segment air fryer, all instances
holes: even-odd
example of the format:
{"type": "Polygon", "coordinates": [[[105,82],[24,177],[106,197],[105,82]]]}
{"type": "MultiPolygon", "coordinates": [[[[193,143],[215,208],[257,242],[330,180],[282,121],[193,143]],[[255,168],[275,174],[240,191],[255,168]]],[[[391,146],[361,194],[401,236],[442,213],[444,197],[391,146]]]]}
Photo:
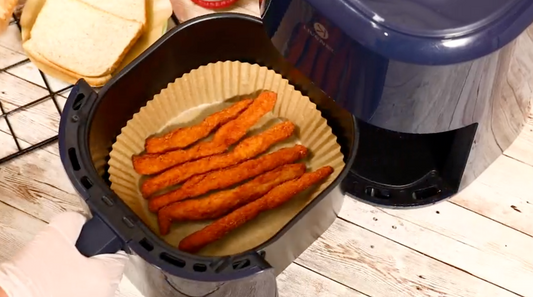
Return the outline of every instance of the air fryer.
{"type": "Polygon", "coordinates": [[[514,45],[513,40],[533,22],[533,2],[526,0],[451,0],[447,1],[345,0],[296,0],[280,1],[263,1],[262,11],[265,27],[275,46],[286,59],[338,104],[355,116],[360,134],[358,151],[348,177],[342,184],[351,197],[373,204],[388,207],[408,207],[429,205],[450,197],[466,187],[489,166],[518,135],[526,120],[529,111],[528,102],[517,100],[506,100],[503,93],[514,45]]]}
{"type": "Polygon", "coordinates": [[[345,196],[339,184],[348,174],[355,156],[358,136],[356,121],[352,114],[338,105],[284,59],[270,41],[260,19],[236,14],[218,14],[197,18],[172,29],[102,88],[98,93],[82,80],[75,85],[69,96],[62,115],[59,134],[61,159],[69,177],[94,216],[84,227],[76,245],[82,254],[89,256],[105,253],[112,253],[122,249],[131,254],[131,261],[126,274],[142,293],[148,296],[277,296],[275,276],[282,271],[326,230],[336,218],[345,196]],[[286,78],[300,91],[311,98],[338,138],[346,166],[337,179],[275,236],[256,248],[239,254],[223,257],[205,257],[185,253],[168,244],[151,231],[111,189],[107,171],[107,162],[112,145],[122,129],[135,113],[171,82],[194,69],[214,62],[227,60],[255,63],[272,69],[286,78]]]}

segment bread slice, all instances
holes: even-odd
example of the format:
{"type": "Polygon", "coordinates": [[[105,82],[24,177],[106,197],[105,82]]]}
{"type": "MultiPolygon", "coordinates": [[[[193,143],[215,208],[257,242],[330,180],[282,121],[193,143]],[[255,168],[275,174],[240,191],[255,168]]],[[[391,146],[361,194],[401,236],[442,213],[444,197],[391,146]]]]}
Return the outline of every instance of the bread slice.
{"type": "Polygon", "coordinates": [[[129,20],[136,21],[146,26],[147,19],[146,4],[146,0],[79,0],[94,7],[125,19],[129,20]]]}
{"type": "Polygon", "coordinates": [[[7,27],[18,2],[18,0],[0,0],[0,33],[2,33],[7,27]]]}
{"type": "Polygon", "coordinates": [[[142,34],[142,24],[136,21],[127,20],[118,17],[77,0],[46,0],[31,30],[30,39],[26,41],[24,47],[30,49],[51,63],[83,77],[101,77],[111,73],[118,67],[128,51],[142,34]]]}
{"type": "Polygon", "coordinates": [[[31,47],[31,44],[25,43],[24,42],[23,47],[29,59],[40,69],[47,74],[70,84],[75,84],[79,79],[83,78],[87,83],[93,87],[100,87],[106,84],[113,76],[109,74],[99,77],[88,77],[82,76],[76,73],[66,70],[59,66],[54,64],[42,57],[39,53],[34,51],[31,47]]]}

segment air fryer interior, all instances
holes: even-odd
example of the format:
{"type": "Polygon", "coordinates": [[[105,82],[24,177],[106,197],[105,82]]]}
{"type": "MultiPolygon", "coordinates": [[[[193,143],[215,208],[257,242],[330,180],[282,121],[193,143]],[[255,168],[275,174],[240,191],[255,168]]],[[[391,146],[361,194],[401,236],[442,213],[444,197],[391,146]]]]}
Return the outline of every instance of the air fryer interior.
{"type": "Polygon", "coordinates": [[[153,46],[137,59],[117,77],[100,91],[100,97],[96,106],[93,110],[89,133],[91,157],[99,173],[106,179],[105,166],[111,146],[122,129],[135,113],[171,82],[201,65],[229,60],[253,63],[268,67],[283,75],[300,91],[312,99],[327,120],[338,140],[347,161],[351,157],[357,135],[354,127],[352,115],[340,107],[289,64],[283,58],[272,45],[259,20],[232,14],[200,19],[185,24],[167,33],[153,46]]]}
{"type": "MultiPolygon", "coordinates": [[[[112,145],[123,128],[136,112],[171,82],[194,69],[214,62],[231,60],[258,64],[274,70],[289,80],[292,85],[311,98],[328,122],[340,145],[347,165],[344,171],[333,184],[337,184],[346,175],[353,158],[357,136],[353,115],[338,106],[321,91],[283,59],[271,43],[259,19],[233,14],[223,14],[214,16],[202,17],[182,25],[169,32],[100,91],[98,100],[89,117],[89,146],[92,162],[101,178],[109,185],[107,163],[112,145]]],[[[313,207],[313,202],[292,220],[296,221],[309,209],[313,207]]],[[[277,236],[282,236],[283,230],[268,242],[275,240],[277,236]]]]}

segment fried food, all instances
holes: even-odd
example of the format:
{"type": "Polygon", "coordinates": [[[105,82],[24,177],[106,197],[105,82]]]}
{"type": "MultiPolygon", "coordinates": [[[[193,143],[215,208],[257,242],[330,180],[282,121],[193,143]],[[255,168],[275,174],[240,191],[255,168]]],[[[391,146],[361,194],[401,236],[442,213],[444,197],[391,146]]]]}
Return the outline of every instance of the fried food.
{"type": "Polygon", "coordinates": [[[274,144],[290,137],[294,131],[295,127],[293,123],[286,121],[272,127],[265,131],[257,135],[245,139],[236,146],[233,151],[224,154],[213,156],[190,162],[174,167],[158,175],[148,179],[141,185],[141,191],[144,197],[148,197],[158,191],[180,183],[196,175],[232,166],[255,157],[264,152],[274,144]]]}
{"type": "Polygon", "coordinates": [[[248,182],[234,189],[218,192],[202,199],[193,199],[175,203],[161,209],[158,214],[160,235],[168,235],[172,221],[194,221],[212,219],[218,218],[237,208],[247,204],[259,198],[264,195],[275,187],[285,182],[298,178],[304,174],[307,167],[303,164],[291,164],[279,167],[276,169],[263,174],[248,182]]]}
{"type": "Polygon", "coordinates": [[[194,146],[189,149],[172,151],[161,154],[147,154],[140,156],[133,156],[132,158],[133,166],[136,172],[143,175],[153,175],[162,172],[167,169],[177,165],[198,159],[223,153],[227,150],[227,146],[210,141],[211,142],[200,143],[194,146]]]}
{"type": "Polygon", "coordinates": [[[229,187],[279,167],[283,165],[292,163],[307,156],[308,150],[303,146],[297,145],[290,148],[284,148],[277,151],[260,157],[256,159],[249,160],[231,167],[192,177],[188,180],[179,188],[175,190],[153,198],[149,202],[149,207],[150,211],[155,212],[172,203],[206,194],[210,191],[229,187]]]}
{"type": "Polygon", "coordinates": [[[244,110],[248,108],[253,101],[252,99],[244,99],[228,107],[205,118],[200,124],[189,127],[179,128],[159,137],[155,136],[148,138],[145,143],[146,152],[150,154],[163,153],[178,149],[182,149],[208,136],[215,129],[238,117],[244,110]]]}
{"type": "Polygon", "coordinates": [[[191,253],[195,253],[207,245],[220,239],[230,232],[256,217],[261,213],[279,207],[296,195],[329,176],[333,171],[333,167],[327,166],[310,173],[306,173],[297,179],[286,182],[276,187],[260,198],[246,205],[241,207],[200,230],[184,238],[179,245],[180,250],[191,253]]]}
{"type": "Polygon", "coordinates": [[[213,139],[211,141],[199,143],[188,149],[171,151],[161,154],[148,154],[132,157],[133,167],[137,173],[145,175],[150,175],[159,173],[171,167],[191,161],[223,153],[232,145],[236,143],[245,136],[248,130],[259,121],[259,119],[269,112],[274,108],[277,98],[276,92],[265,91],[260,94],[258,98],[254,100],[248,108],[235,119],[225,124],[215,132],[213,139]]]}

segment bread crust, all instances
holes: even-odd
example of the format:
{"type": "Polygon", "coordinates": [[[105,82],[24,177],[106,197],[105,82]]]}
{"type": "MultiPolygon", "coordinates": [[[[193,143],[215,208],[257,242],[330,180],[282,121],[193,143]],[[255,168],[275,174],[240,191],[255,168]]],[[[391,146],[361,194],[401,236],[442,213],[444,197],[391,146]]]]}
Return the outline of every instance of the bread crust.
{"type": "MultiPolygon", "coordinates": [[[[131,24],[128,25],[131,34],[135,34],[129,41],[123,40],[120,48],[114,47],[112,51],[114,58],[114,62],[108,61],[100,64],[100,66],[85,72],[78,70],[83,70],[83,67],[68,65],[69,63],[63,60],[51,59],[46,52],[50,53],[50,44],[47,44],[48,48],[43,52],[37,44],[38,40],[45,42],[48,38],[41,36],[37,39],[34,35],[39,22],[39,17],[47,17],[43,14],[51,14],[50,10],[55,8],[45,6],[50,3],[47,1],[41,10],[31,30],[29,39],[23,43],[23,47],[37,60],[43,64],[52,68],[55,70],[63,72],[72,79],[86,78],[91,81],[95,81],[99,85],[109,80],[112,74],[120,65],[131,49],[136,43],[143,33],[143,26],[140,22],[125,19],[110,13],[93,7],[82,1],[76,0],[62,0],[69,4],[70,9],[87,9],[88,15],[98,15],[99,18],[120,20],[120,22],[127,22],[131,24]]],[[[47,21],[43,20],[40,26],[45,26],[53,16],[48,15],[47,21]]],[[[62,26],[55,21],[54,28],[62,26]]],[[[42,27],[38,29],[40,33],[46,32],[42,27]]],[[[115,28],[119,24],[113,20],[115,28]]],[[[49,5],[61,5],[57,2],[49,5]]],[[[87,26],[82,33],[88,30],[87,26]]],[[[64,40],[54,42],[63,42],[64,40]]],[[[74,35],[70,32],[69,35],[74,35]]]]}
{"type": "Polygon", "coordinates": [[[93,87],[100,87],[104,85],[112,78],[111,73],[100,77],[89,77],[85,76],[72,72],[57,65],[49,61],[43,57],[37,52],[32,49],[30,39],[29,41],[24,42],[22,46],[31,62],[35,64],[39,69],[47,69],[47,74],[64,81],[70,84],[74,84],[80,79],[84,79],[87,83],[93,87]]]}

